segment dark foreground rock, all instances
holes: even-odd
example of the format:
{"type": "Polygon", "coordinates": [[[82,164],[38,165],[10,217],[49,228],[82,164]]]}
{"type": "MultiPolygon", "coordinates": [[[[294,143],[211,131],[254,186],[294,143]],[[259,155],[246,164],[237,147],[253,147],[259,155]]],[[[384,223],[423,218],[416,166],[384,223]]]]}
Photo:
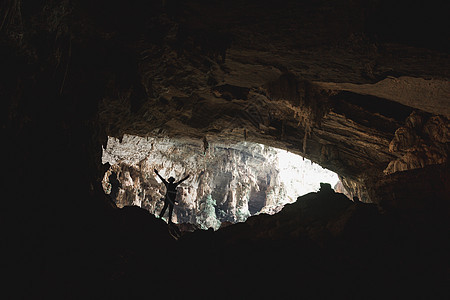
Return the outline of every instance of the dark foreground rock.
{"type": "Polygon", "coordinates": [[[151,298],[157,295],[172,298],[179,297],[226,298],[286,297],[293,295],[300,297],[340,297],[372,299],[403,297],[435,297],[442,294],[448,280],[448,228],[437,228],[430,217],[427,224],[419,223],[387,213],[380,213],[375,204],[354,203],[343,195],[332,191],[323,191],[300,196],[295,204],[287,205],[280,213],[271,216],[263,214],[251,217],[246,222],[228,226],[216,231],[197,230],[191,233],[184,232],[177,241],[172,234],[181,231],[156,218],[145,210],[137,207],[127,207],[112,210],[103,216],[102,223],[93,224],[80,236],[64,237],[67,242],[52,249],[42,246],[46,261],[39,263],[29,259],[29,264],[35,276],[31,280],[32,284],[19,291],[18,295],[47,298],[81,299],[94,298],[151,298]]]}
{"type": "Polygon", "coordinates": [[[418,224],[410,220],[396,220],[395,216],[380,213],[374,204],[354,203],[341,194],[327,193],[309,193],[298,198],[297,202],[287,206],[279,213],[272,216],[260,215],[249,218],[247,222],[227,227],[216,232],[195,232],[180,241],[184,252],[197,259],[191,259],[192,267],[197,263],[200,277],[203,267],[209,275],[206,280],[212,291],[220,290],[231,297],[235,295],[258,296],[287,296],[293,293],[300,296],[327,297],[341,296],[371,299],[411,296],[440,295],[443,291],[446,274],[444,265],[449,265],[445,254],[448,249],[445,239],[446,228],[433,228],[433,224],[418,224]]]}

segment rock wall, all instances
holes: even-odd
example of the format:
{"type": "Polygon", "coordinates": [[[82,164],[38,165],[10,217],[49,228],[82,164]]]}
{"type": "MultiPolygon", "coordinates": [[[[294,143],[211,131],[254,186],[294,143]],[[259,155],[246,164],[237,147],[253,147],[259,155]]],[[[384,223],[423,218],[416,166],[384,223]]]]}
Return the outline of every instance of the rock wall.
{"type": "Polygon", "coordinates": [[[385,174],[391,174],[400,171],[404,171],[418,168],[422,168],[429,165],[446,163],[449,151],[450,135],[450,123],[446,117],[437,115],[430,116],[425,114],[414,111],[406,120],[404,125],[397,129],[392,140],[389,145],[389,151],[395,154],[398,158],[390,162],[388,166],[384,171],[385,174]]]}

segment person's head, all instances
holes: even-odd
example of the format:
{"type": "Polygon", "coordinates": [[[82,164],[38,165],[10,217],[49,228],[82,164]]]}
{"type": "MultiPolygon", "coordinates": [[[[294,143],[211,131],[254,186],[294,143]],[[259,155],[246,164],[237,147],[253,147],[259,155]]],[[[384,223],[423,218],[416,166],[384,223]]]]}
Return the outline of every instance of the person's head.
{"type": "Polygon", "coordinates": [[[171,183],[172,183],[176,180],[175,179],[174,177],[170,177],[169,179],[168,177],[168,181],[171,183]]]}

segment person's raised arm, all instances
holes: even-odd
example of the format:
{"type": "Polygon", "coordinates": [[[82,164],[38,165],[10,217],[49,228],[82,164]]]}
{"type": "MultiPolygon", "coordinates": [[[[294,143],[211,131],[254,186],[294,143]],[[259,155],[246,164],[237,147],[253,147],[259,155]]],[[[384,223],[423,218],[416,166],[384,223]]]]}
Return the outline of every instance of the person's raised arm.
{"type": "Polygon", "coordinates": [[[189,173],[187,176],[176,183],[176,185],[178,185],[190,177],[189,173]]]}
{"type": "Polygon", "coordinates": [[[156,169],[154,169],[154,171],[163,182],[166,186],[168,184],[166,180],[160,175],[156,169]]]}

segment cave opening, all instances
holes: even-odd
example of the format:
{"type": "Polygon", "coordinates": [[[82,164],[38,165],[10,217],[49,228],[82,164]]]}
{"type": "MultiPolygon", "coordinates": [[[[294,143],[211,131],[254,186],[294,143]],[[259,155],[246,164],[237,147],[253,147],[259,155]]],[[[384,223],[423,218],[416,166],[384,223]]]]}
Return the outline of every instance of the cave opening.
{"type": "MultiPolygon", "coordinates": [[[[121,140],[109,136],[107,146],[103,149],[102,162],[110,166],[104,175],[102,183],[105,192],[118,207],[134,205],[145,209],[158,217],[163,207],[166,188],[153,171],[158,170],[163,178],[174,177],[177,181],[190,174],[190,178],[177,187],[177,199],[172,218],[172,222],[190,224],[198,228],[216,230],[223,226],[246,221],[249,216],[265,213],[270,215],[279,212],[286,204],[295,202],[299,196],[318,191],[321,183],[327,183],[338,191],[344,192],[337,174],[320,166],[303,157],[284,150],[252,142],[227,143],[197,139],[157,137],[144,137],[125,135],[121,140]],[[116,192],[111,191],[116,184],[116,192]]],[[[167,213],[164,219],[168,220],[167,213]]]]}

